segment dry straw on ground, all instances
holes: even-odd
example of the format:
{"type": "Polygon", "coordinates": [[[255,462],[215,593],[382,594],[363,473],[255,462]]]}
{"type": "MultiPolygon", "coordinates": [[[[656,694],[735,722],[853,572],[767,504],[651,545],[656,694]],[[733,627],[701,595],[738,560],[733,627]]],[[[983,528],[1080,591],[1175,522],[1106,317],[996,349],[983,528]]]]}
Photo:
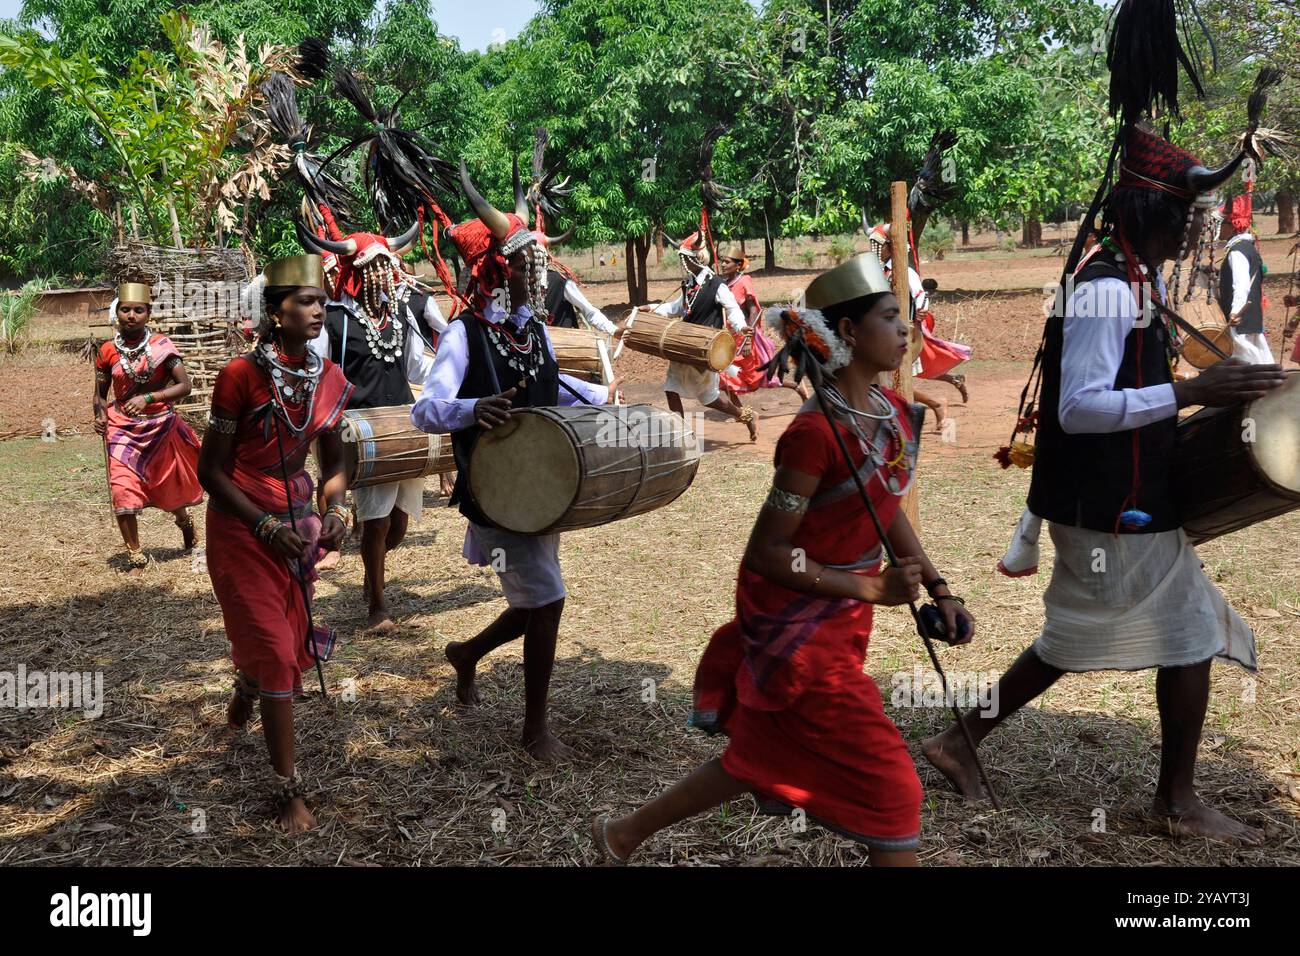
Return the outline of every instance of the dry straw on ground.
{"type": "MultiPolygon", "coordinates": [[[[142,522],[143,543],[155,561],[139,586],[124,579],[120,542],[106,512],[98,448],[88,440],[80,457],[61,444],[57,469],[34,442],[6,474],[34,477],[7,483],[0,514],[8,528],[0,570],[0,668],[103,670],[108,705],[95,721],[67,711],[0,711],[0,864],[573,864],[594,860],[585,825],[594,813],[631,808],[720,750],[720,744],[683,728],[694,666],[711,630],[728,617],[738,556],[770,477],[768,464],[729,449],[707,455],[694,488],[667,510],[566,537],[562,553],[571,587],[552,690],[554,728],[581,756],[558,768],[537,765],[518,747],[523,692],[520,645],[505,646],[484,662],[481,707],[459,711],[442,647],[479,629],[504,607],[493,577],[460,559],[464,521],[428,492],[425,519],[391,560],[390,592],[401,629],[386,638],[357,634],[365,615],[356,550],[319,587],[318,616],[339,628],[345,642],[328,672],[332,707],[313,691],[295,707],[300,767],[313,789],[320,830],[290,839],[271,827],[265,752],[258,727],[234,737],[223,728],[231,668],[221,618],[202,567],[179,552],[179,534],[166,517],[150,512],[142,522]]],[[[925,863],[985,865],[1300,864],[1299,561],[1292,546],[1300,517],[1291,515],[1205,547],[1206,569],[1258,631],[1261,669],[1252,682],[1237,669],[1216,665],[1198,779],[1207,801],[1268,831],[1268,845],[1251,850],[1167,837],[1143,815],[1159,765],[1152,673],[1072,675],[990,738],[985,755],[1007,809],[967,808],[926,766],[921,857],[925,863]]],[[[943,654],[952,670],[1001,672],[1036,634],[1043,577],[1011,580],[993,572],[1023,500],[1024,476],[961,460],[930,461],[924,474],[922,513],[928,548],[980,618],[978,642],[943,654]]],[[[760,818],[747,797],[664,832],[647,843],[638,859],[649,864],[861,864],[862,848],[812,825],[800,833],[787,818],[760,818]]],[[[925,660],[898,609],[880,611],[867,666],[889,698],[891,676],[925,660]]],[[[890,711],[912,743],[946,721],[937,709],[890,711]]]]}

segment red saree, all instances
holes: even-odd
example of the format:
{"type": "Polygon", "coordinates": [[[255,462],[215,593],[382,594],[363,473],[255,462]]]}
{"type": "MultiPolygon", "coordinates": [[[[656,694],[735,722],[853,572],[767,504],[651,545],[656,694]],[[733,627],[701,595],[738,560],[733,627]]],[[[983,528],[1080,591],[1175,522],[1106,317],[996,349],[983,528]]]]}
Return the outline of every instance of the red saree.
{"type": "MultiPolygon", "coordinates": [[[[696,671],[692,725],[711,733],[725,732],[731,739],[721,759],[725,769],[769,801],[804,809],[809,817],[846,836],[881,850],[914,849],[919,838],[921,789],[910,754],[897,728],[885,713],[877,684],[863,672],[874,606],[849,599],[829,599],[787,589],[741,566],[736,591],[736,617],[714,633],[696,671]]],[[[879,574],[881,556],[879,540],[824,416],[818,411],[804,411],[795,418],[777,443],[776,464],[822,478],[793,543],[812,559],[863,574],[879,574]]],[[[863,473],[882,525],[891,525],[902,501],[863,473]]],[[[915,448],[902,399],[886,391],[897,408],[908,447],[908,469],[914,467],[915,448]]],[[[865,461],[856,437],[841,429],[859,470],[865,461]]]]}
{"type": "MultiPolygon", "coordinates": [[[[288,699],[301,689],[301,673],[314,667],[313,649],[306,639],[307,613],[298,574],[314,582],[321,520],[312,512],[313,483],[304,466],[309,445],[319,434],[337,427],[352,389],[337,366],[327,361],[317,387],[311,420],[301,434],[294,434],[272,410],[268,377],[248,355],[233,360],[218,376],[212,397],[212,416],[219,422],[234,422],[235,446],[225,469],[235,485],[256,505],[289,523],[291,511],[307,547],[299,560],[290,563],[258,540],[244,521],[223,511],[210,500],[206,523],[207,568],[221,608],[235,666],[259,685],[261,697],[288,699]],[[289,475],[290,496],[286,497],[278,433],[289,475]]],[[[321,661],[329,659],[335,635],[318,626],[312,638],[321,661]]]]}
{"type": "Polygon", "coordinates": [[[144,382],[137,382],[123,366],[121,355],[112,340],[102,344],[95,361],[97,375],[110,378],[114,401],[107,405],[105,438],[108,460],[108,478],[114,515],[139,514],[146,506],[171,511],[201,503],[203,494],[197,475],[198,440],[190,426],[165,401],[148,404],[138,418],[124,412],[121,405],[134,395],[160,391],[172,383],[171,370],[182,358],[173,343],[165,335],[150,333],[149,353],[138,359],[134,369],[137,376],[150,375],[144,382]]]}
{"type": "Polygon", "coordinates": [[[760,316],[752,327],[753,334],[750,355],[741,355],[739,350],[744,337],[736,333],[737,351],[734,363],[739,370],[736,376],[723,374],[720,378],[720,387],[734,394],[745,394],[764,388],[776,388],[782,386],[776,375],[767,375],[766,368],[776,352],[774,344],[764,333],[761,315],[761,308],[752,278],[744,273],[728,286],[748,318],[751,304],[759,310],[760,316]]]}

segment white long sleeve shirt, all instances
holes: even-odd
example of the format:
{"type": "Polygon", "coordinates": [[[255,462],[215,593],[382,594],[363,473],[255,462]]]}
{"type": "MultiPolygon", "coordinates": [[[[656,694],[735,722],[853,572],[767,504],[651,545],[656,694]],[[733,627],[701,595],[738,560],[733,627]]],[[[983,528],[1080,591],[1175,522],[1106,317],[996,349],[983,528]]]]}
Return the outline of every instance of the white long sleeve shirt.
{"type": "Polygon", "coordinates": [[[1233,296],[1230,309],[1230,315],[1239,315],[1247,304],[1252,286],[1249,263],[1244,253],[1237,247],[1244,242],[1254,242],[1253,237],[1248,233],[1236,235],[1229,241],[1227,247],[1228,251],[1227,262],[1232,274],[1232,282],[1233,296]]]}
{"type": "MultiPolygon", "coordinates": [[[[450,323],[440,339],[438,351],[424,383],[423,391],[413,407],[411,419],[414,426],[425,432],[445,434],[463,429],[474,423],[474,407],[478,398],[457,398],[470,362],[464,322],[450,323]]],[[[564,406],[577,404],[583,399],[592,404],[605,404],[609,397],[608,388],[561,374],[560,379],[580,395],[580,399],[561,385],[558,391],[557,405],[564,406]]],[[[509,321],[518,329],[533,316],[526,305],[509,315],[509,321]]],[[[486,318],[495,324],[506,318],[503,311],[489,304],[486,318]]],[[[554,360],[554,350],[547,334],[545,344],[554,360]]]]}
{"type": "MultiPolygon", "coordinates": [[[[1123,359],[1126,338],[1134,327],[1140,311],[1130,284],[1118,278],[1101,278],[1078,286],[1067,303],[1063,329],[1063,345],[1058,416],[1062,429],[1068,433],[1107,433],[1137,428],[1176,415],[1178,410],[1173,384],[1166,383],[1135,389],[1115,389],[1115,381],[1123,359]]],[[[1162,295],[1164,290],[1163,279],[1157,278],[1162,295]]]]}
{"type": "MultiPolygon", "coordinates": [[[[725,323],[733,333],[742,333],[746,331],[748,324],[734,294],[725,283],[718,285],[717,300],[723,310],[725,323]]],[[[652,312],[664,315],[684,315],[684,296],[680,290],[673,298],[657,306],[652,312]]],[[[701,286],[714,275],[706,266],[696,278],[701,286]]]]}
{"type": "MultiPolygon", "coordinates": [[[[408,327],[403,330],[405,338],[403,359],[405,375],[409,383],[418,384],[423,383],[433,368],[434,358],[426,352],[424,339],[415,323],[423,321],[436,331],[441,332],[447,328],[447,324],[433,297],[429,295],[423,316],[417,319],[408,306],[402,309],[408,327]],[[435,321],[441,323],[441,327],[435,325],[435,321]]],[[[330,358],[330,337],[327,327],[323,325],[320,335],[309,342],[309,347],[322,358],[330,358]]],[[[341,293],[340,299],[329,304],[343,307],[349,314],[349,319],[358,323],[362,321],[360,308],[354,299],[346,293],[341,293]]]]}
{"type": "Polygon", "coordinates": [[[570,280],[565,283],[563,294],[566,301],[571,304],[589,325],[596,330],[607,335],[612,335],[616,330],[616,326],[604,315],[602,311],[589,302],[575,281],[570,280]]]}

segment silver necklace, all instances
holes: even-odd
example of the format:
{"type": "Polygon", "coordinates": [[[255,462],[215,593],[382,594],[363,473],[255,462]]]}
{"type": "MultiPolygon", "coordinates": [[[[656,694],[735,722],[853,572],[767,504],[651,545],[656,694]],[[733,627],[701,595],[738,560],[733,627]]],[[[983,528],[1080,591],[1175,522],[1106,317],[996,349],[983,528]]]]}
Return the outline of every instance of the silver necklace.
{"type": "Polygon", "coordinates": [[[273,403],[295,435],[303,433],[311,422],[316,390],[324,367],[323,360],[310,349],[306,349],[306,362],[302,369],[295,368],[280,361],[277,351],[273,344],[265,342],[257,350],[256,355],[259,363],[267,372],[271,379],[273,403]],[[289,411],[289,405],[306,406],[301,425],[295,425],[289,411]]]}
{"type": "Polygon", "coordinates": [[[133,347],[128,347],[123,340],[120,332],[115,333],[114,344],[119,354],[120,363],[123,370],[130,378],[138,384],[144,384],[152,378],[155,370],[150,343],[151,333],[145,326],[140,343],[133,347]],[[137,372],[135,366],[142,354],[145,359],[145,369],[142,375],[137,372]]]}

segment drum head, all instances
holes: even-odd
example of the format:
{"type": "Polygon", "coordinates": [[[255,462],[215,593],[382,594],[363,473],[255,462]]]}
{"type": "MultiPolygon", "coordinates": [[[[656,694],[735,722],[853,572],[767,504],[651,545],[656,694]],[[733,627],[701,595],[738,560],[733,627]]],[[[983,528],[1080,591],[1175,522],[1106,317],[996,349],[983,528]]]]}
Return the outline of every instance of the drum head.
{"type": "Polygon", "coordinates": [[[1251,454],[1257,468],[1264,479],[1279,490],[1300,496],[1300,372],[1292,371],[1283,386],[1251,404],[1243,420],[1243,433],[1252,423],[1254,433],[1251,454]]]}
{"type": "Polygon", "coordinates": [[[552,418],[531,410],[515,411],[509,424],[481,432],[472,453],[470,467],[470,491],[480,510],[497,526],[516,533],[529,534],[541,532],[560,519],[575,500],[580,485],[580,470],[577,452],[567,430],[552,418]]]}
{"type": "MultiPolygon", "coordinates": [[[[1222,359],[1196,339],[1187,334],[1183,341],[1181,356],[1197,369],[1206,369],[1222,359]]],[[[1230,356],[1234,350],[1229,327],[1220,326],[1202,326],[1197,329],[1224,352],[1230,356]]]]}
{"type": "Polygon", "coordinates": [[[720,372],[731,365],[735,357],[737,350],[735,339],[731,334],[715,336],[714,341],[710,344],[708,360],[709,366],[712,371],[720,372]]]}

